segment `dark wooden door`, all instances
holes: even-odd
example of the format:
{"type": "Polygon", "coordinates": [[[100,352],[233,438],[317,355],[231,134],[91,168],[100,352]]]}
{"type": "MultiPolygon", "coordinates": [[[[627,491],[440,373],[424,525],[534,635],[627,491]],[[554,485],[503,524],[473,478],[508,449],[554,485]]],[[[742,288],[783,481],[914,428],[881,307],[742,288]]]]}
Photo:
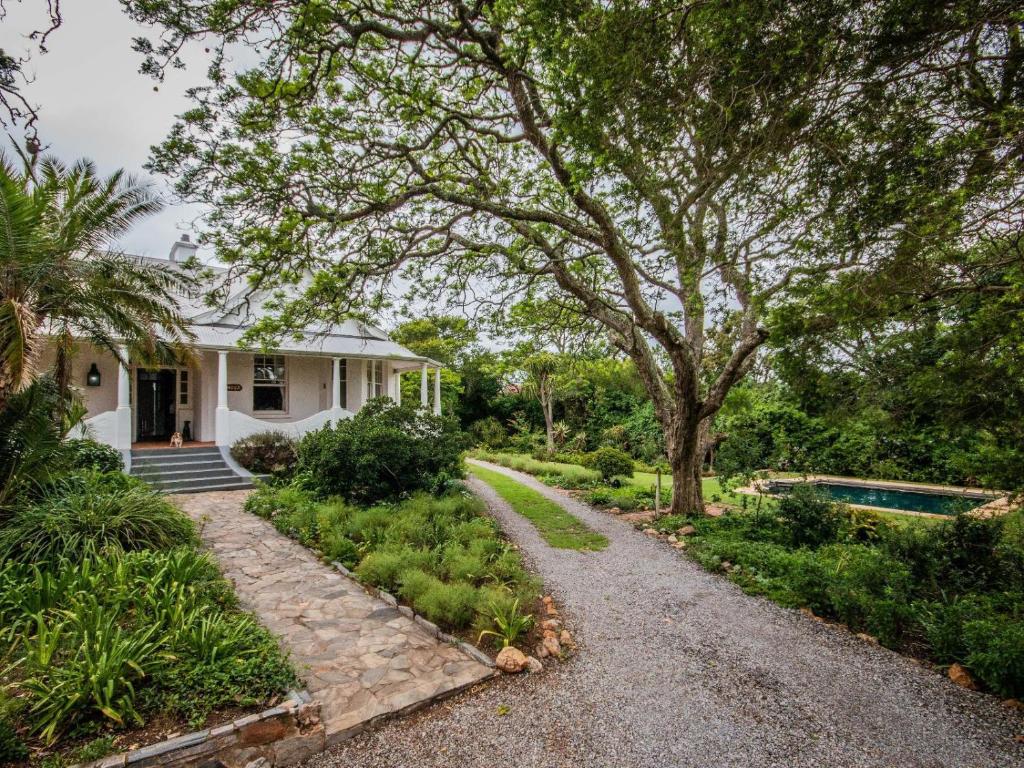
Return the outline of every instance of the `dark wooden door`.
{"type": "Polygon", "coordinates": [[[153,440],[168,440],[175,430],[175,371],[166,369],[154,371],[139,370],[137,376],[137,392],[136,405],[138,424],[137,437],[138,441],[153,440]]]}

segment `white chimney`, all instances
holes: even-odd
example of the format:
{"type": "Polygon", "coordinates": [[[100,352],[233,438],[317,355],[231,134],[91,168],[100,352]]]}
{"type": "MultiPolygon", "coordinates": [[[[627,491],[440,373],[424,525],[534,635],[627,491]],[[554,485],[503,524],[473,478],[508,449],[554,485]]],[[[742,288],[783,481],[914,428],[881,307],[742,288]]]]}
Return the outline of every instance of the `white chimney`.
{"type": "Polygon", "coordinates": [[[183,262],[195,255],[197,251],[197,245],[191,242],[190,234],[182,234],[179,240],[173,244],[168,259],[174,262],[183,262]]]}

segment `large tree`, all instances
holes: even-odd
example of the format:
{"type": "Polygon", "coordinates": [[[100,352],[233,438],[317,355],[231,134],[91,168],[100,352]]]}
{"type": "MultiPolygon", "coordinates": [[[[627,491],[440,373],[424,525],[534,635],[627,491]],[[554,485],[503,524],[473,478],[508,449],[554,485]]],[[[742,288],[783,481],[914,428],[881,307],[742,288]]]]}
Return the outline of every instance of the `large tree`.
{"type": "MultiPolygon", "coordinates": [[[[612,342],[633,360],[662,425],[673,474],[673,512],[701,509],[700,468],[710,423],[731,387],[744,376],[768,333],[762,322],[767,306],[785,303],[792,287],[885,259],[891,249],[878,235],[891,223],[876,209],[877,226],[853,239],[840,212],[868,170],[859,162],[833,186],[827,176],[865,146],[862,137],[895,102],[885,84],[893,57],[920,60],[920,50],[898,41],[878,44],[881,23],[919,17],[925,4],[832,0],[729,2],[490,0],[358,0],[337,3],[171,0],[122,0],[134,17],[164,26],[162,41],[137,43],[149,56],[144,69],[158,73],[189,38],[218,35],[210,87],[195,91],[195,104],[155,154],[154,168],[177,176],[181,195],[211,205],[210,235],[222,257],[247,272],[256,286],[299,280],[311,270],[319,274],[302,302],[311,320],[383,304],[395,273],[404,272],[417,296],[433,298],[443,292],[493,305],[538,289],[559,292],[605,328],[612,342]],[[232,77],[225,69],[224,46],[259,41],[263,62],[232,77]],[[870,126],[854,119],[868,102],[879,107],[870,126]]],[[[1005,10],[993,24],[1017,25],[1005,10]]],[[[973,3],[966,17],[981,18],[973,3]]]]}

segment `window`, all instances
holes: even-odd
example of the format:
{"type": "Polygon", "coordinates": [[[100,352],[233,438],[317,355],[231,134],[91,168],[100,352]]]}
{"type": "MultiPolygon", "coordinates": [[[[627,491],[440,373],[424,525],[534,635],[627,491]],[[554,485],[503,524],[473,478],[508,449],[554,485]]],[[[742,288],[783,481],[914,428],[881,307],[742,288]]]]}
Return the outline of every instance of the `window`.
{"type": "Polygon", "coordinates": [[[382,396],[383,394],[383,360],[375,360],[373,361],[368,361],[367,382],[367,399],[382,396]]]}
{"type": "Polygon", "coordinates": [[[179,406],[189,406],[189,374],[187,370],[181,370],[179,373],[179,406]]]}
{"type": "Polygon", "coordinates": [[[347,410],[347,359],[341,359],[339,362],[339,380],[338,385],[340,388],[340,407],[347,410]]]}
{"type": "Polygon", "coordinates": [[[264,412],[273,411],[282,412],[286,410],[286,374],[285,357],[277,355],[256,355],[254,359],[253,394],[253,412],[264,412]]]}

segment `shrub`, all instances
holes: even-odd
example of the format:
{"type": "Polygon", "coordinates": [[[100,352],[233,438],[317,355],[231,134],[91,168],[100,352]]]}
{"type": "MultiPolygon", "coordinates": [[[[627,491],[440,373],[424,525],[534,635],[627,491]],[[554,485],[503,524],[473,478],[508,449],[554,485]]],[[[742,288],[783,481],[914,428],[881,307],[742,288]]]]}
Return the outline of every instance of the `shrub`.
{"type": "Polygon", "coordinates": [[[625,452],[616,448],[606,446],[598,449],[587,457],[586,466],[599,472],[602,478],[607,481],[615,477],[633,477],[634,466],[632,458],[625,452]]]}
{"type": "Polygon", "coordinates": [[[113,547],[129,550],[155,549],[167,550],[177,546],[196,542],[195,528],[191,520],[158,493],[144,484],[124,475],[86,472],[69,476],[55,486],[39,501],[16,512],[0,531],[0,560],[11,559],[22,562],[55,563],[60,559],[79,560],[87,554],[113,547]]]}
{"type": "Polygon", "coordinates": [[[230,448],[231,456],[244,468],[256,474],[268,474],[278,478],[288,478],[294,473],[297,462],[297,441],[280,431],[264,431],[236,441],[230,448]]]}
{"type": "Polygon", "coordinates": [[[502,423],[491,415],[470,424],[468,431],[470,437],[476,445],[483,446],[489,449],[499,449],[505,446],[508,440],[508,433],[502,423]]]}
{"type": "Polygon", "coordinates": [[[89,439],[66,440],[62,447],[65,462],[70,470],[91,470],[99,472],[121,472],[124,467],[122,456],[118,450],[108,445],[89,439]]]}
{"type": "Polygon", "coordinates": [[[1024,621],[1011,619],[1007,617],[994,617],[983,620],[976,620],[964,625],[965,644],[967,648],[966,665],[992,690],[1004,697],[1016,697],[1024,694],[1024,621]]]}
{"type": "Polygon", "coordinates": [[[836,540],[842,524],[842,518],[838,505],[832,502],[811,484],[799,484],[794,486],[790,492],[781,497],[778,503],[778,516],[789,530],[791,542],[796,546],[807,546],[816,547],[836,540]]]}
{"type": "Polygon", "coordinates": [[[485,613],[493,628],[481,630],[478,637],[478,643],[486,636],[492,637],[498,649],[513,645],[530,630],[534,622],[534,617],[530,614],[525,615],[520,612],[518,599],[513,599],[511,603],[494,601],[489,602],[485,613]]]}
{"type": "Polygon", "coordinates": [[[432,583],[413,600],[413,608],[430,621],[458,629],[468,627],[473,620],[477,606],[478,592],[472,585],[461,582],[445,583],[438,580],[432,583]]]}
{"type": "Polygon", "coordinates": [[[298,471],[303,474],[307,486],[321,497],[338,496],[352,503],[368,504],[397,499],[420,490],[440,492],[461,475],[461,455],[465,439],[452,418],[436,416],[408,404],[400,406],[385,398],[376,398],[365,405],[355,416],[306,435],[299,446],[298,471]]]}
{"type": "Polygon", "coordinates": [[[404,572],[414,569],[429,571],[433,568],[433,554],[428,550],[417,550],[406,546],[398,549],[373,552],[366,556],[356,569],[356,573],[362,581],[391,592],[397,591],[401,583],[401,576],[404,572]]]}

